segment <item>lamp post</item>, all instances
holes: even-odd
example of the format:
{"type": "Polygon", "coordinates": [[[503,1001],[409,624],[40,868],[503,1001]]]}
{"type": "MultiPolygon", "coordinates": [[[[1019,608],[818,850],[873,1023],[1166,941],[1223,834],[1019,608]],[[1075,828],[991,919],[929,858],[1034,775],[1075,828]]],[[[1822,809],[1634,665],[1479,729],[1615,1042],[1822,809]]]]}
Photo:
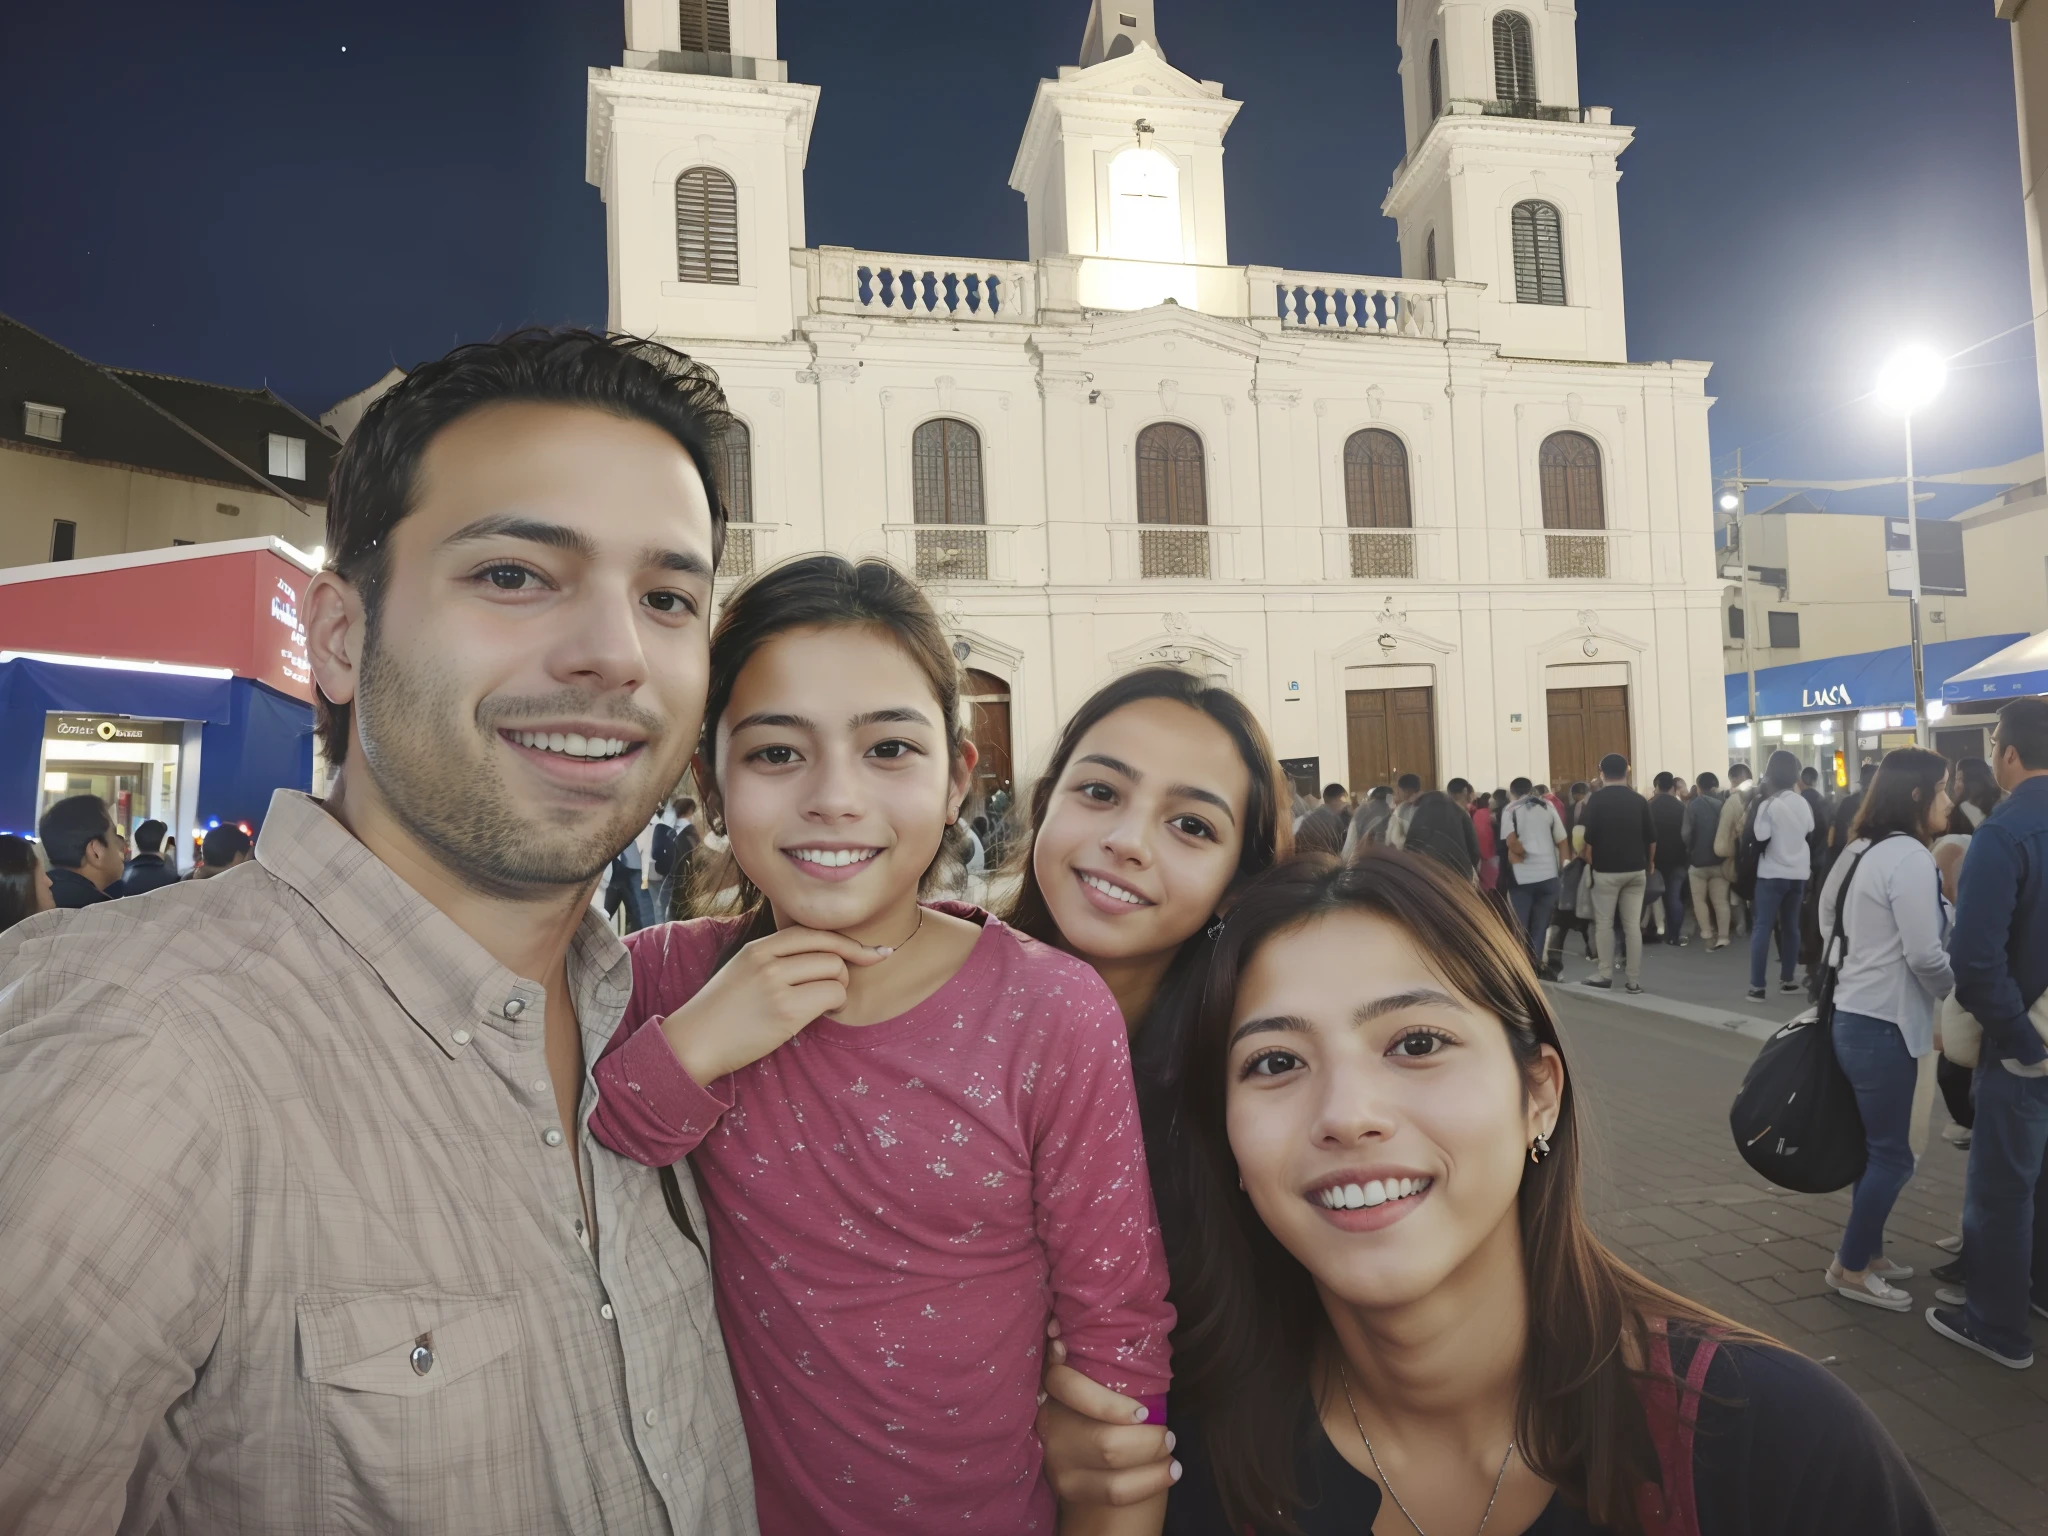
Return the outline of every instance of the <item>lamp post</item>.
{"type": "Polygon", "coordinates": [[[1757,696],[1747,581],[1750,569],[1747,547],[1746,498],[1749,487],[1769,482],[1744,478],[1739,448],[1736,452],[1736,471],[1733,479],[1726,482],[1718,503],[1721,510],[1734,516],[1734,551],[1738,557],[1739,611],[1742,617],[1742,636],[1746,683],[1746,727],[1749,737],[1748,753],[1753,759],[1757,750],[1757,696]]]}
{"type": "Polygon", "coordinates": [[[1929,742],[1921,622],[1921,569],[1917,532],[1917,506],[1912,433],[1913,415],[1938,397],[1946,381],[1947,361],[1931,348],[1917,344],[1899,351],[1886,363],[1878,379],[1876,394],[1882,406],[1900,415],[1904,425],[1906,469],[1905,475],[1910,571],[1909,612],[1916,744],[1924,749],[1929,742]]]}

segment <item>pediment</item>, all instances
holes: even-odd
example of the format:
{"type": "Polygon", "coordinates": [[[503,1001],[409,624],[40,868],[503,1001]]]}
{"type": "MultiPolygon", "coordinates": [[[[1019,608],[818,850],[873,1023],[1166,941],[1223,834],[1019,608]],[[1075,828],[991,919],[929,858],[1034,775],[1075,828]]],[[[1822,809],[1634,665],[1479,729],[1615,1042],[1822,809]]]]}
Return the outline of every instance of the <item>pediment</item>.
{"type": "Polygon", "coordinates": [[[1198,80],[1169,64],[1148,42],[1138,42],[1128,54],[1084,68],[1076,66],[1063,67],[1057,82],[1044,82],[1059,88],[1098,94],[1162,97],[1195,101],[1221,99],[1223,87],[1220,82],[1198,80]]]}
{"type": "Polygon", "coordinates": [[[1157,366],[1174,361],[1162,354],[1161,343],[1169,341],[1236,359],[1254,360],[1261,356],[1263,337],[1242,322],[1210,316],[1172,302],[1139,311],[1104,311],[1084,326],[1068,328],[1085,355],[1157,366]]]}

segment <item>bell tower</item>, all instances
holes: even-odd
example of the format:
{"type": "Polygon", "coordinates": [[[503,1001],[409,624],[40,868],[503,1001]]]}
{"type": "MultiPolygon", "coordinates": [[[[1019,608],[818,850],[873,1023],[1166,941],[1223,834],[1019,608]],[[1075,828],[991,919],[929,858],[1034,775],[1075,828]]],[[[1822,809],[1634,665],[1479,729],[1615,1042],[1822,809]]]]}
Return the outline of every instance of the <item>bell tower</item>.
{"type": "Polygon", "coordinates": [[[1580,105],[1575,6],[1567,0],[1400,0],[1398,20],[1407,151],[1381,209],[1398,224],[1404,278],[1459,279],[1487,285],[1479,300],[1480,335],[1509,354],[1621,362],[1627,351],[1618,205],[1619,159],[1634,131],[1613,124],[1611,109],[1580,105]]]}
{"type": "Polygon", "coordinates": [[[816,87],[789,83],[786,64],[776,56],[776,0],[625,0],[625,49],[621,66],[591,69],[588,88],[586,174],[606,204],[611,327],[637,334],[765,341],[791,335],[797,314],[793,285],[801,279],[790,254],[806,245],[803,174],[819,93],[816,87]]]}

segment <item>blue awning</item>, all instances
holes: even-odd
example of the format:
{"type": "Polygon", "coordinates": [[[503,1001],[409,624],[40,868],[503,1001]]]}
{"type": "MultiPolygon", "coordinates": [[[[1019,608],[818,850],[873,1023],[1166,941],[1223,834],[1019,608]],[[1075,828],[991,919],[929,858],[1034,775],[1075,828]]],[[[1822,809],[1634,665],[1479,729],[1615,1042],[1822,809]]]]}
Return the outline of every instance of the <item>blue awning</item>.
{"type": "MultiPolygon", "coordinates": [[[[1756,671],[1757,714],[1764,718],[1912,707],[1913,693],[1910,646],[1899,646],[1881,650],[1800,662],[1756,671]]],[[[1929,643],[1923,646],[1924,683],[1929,697],[1948,698],[1942,688],[1952,679],[2025,638],[2017,633],[1929,643]]],[[[1747,678],[1739,671],[1726,677],[1726,714],[1736,719],[1747,715],[1747,678]]]]}
{"type": "Polygon", "coordinates": [[[1943,684],[1940,697],[1947,703],[1962,703],[1974,700],[2048,694],[2048,630],[2018,641],[1950,678],[1943,684]]]}

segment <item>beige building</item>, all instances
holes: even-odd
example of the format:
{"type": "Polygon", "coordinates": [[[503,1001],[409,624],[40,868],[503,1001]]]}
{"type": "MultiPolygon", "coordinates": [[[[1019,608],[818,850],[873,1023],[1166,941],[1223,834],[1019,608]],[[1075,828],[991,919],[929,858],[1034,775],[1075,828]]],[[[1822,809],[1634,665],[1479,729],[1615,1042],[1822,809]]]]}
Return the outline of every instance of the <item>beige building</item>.
{"type": "Polygon", "coordinates": [[[272,536],[306,550],[323,541],[327,476],[338,442],[331,432],[265,389],[247,390],[97,365],[5,316],[0,316],[0,568],[121,554],[161,548],[272,536]]]}

